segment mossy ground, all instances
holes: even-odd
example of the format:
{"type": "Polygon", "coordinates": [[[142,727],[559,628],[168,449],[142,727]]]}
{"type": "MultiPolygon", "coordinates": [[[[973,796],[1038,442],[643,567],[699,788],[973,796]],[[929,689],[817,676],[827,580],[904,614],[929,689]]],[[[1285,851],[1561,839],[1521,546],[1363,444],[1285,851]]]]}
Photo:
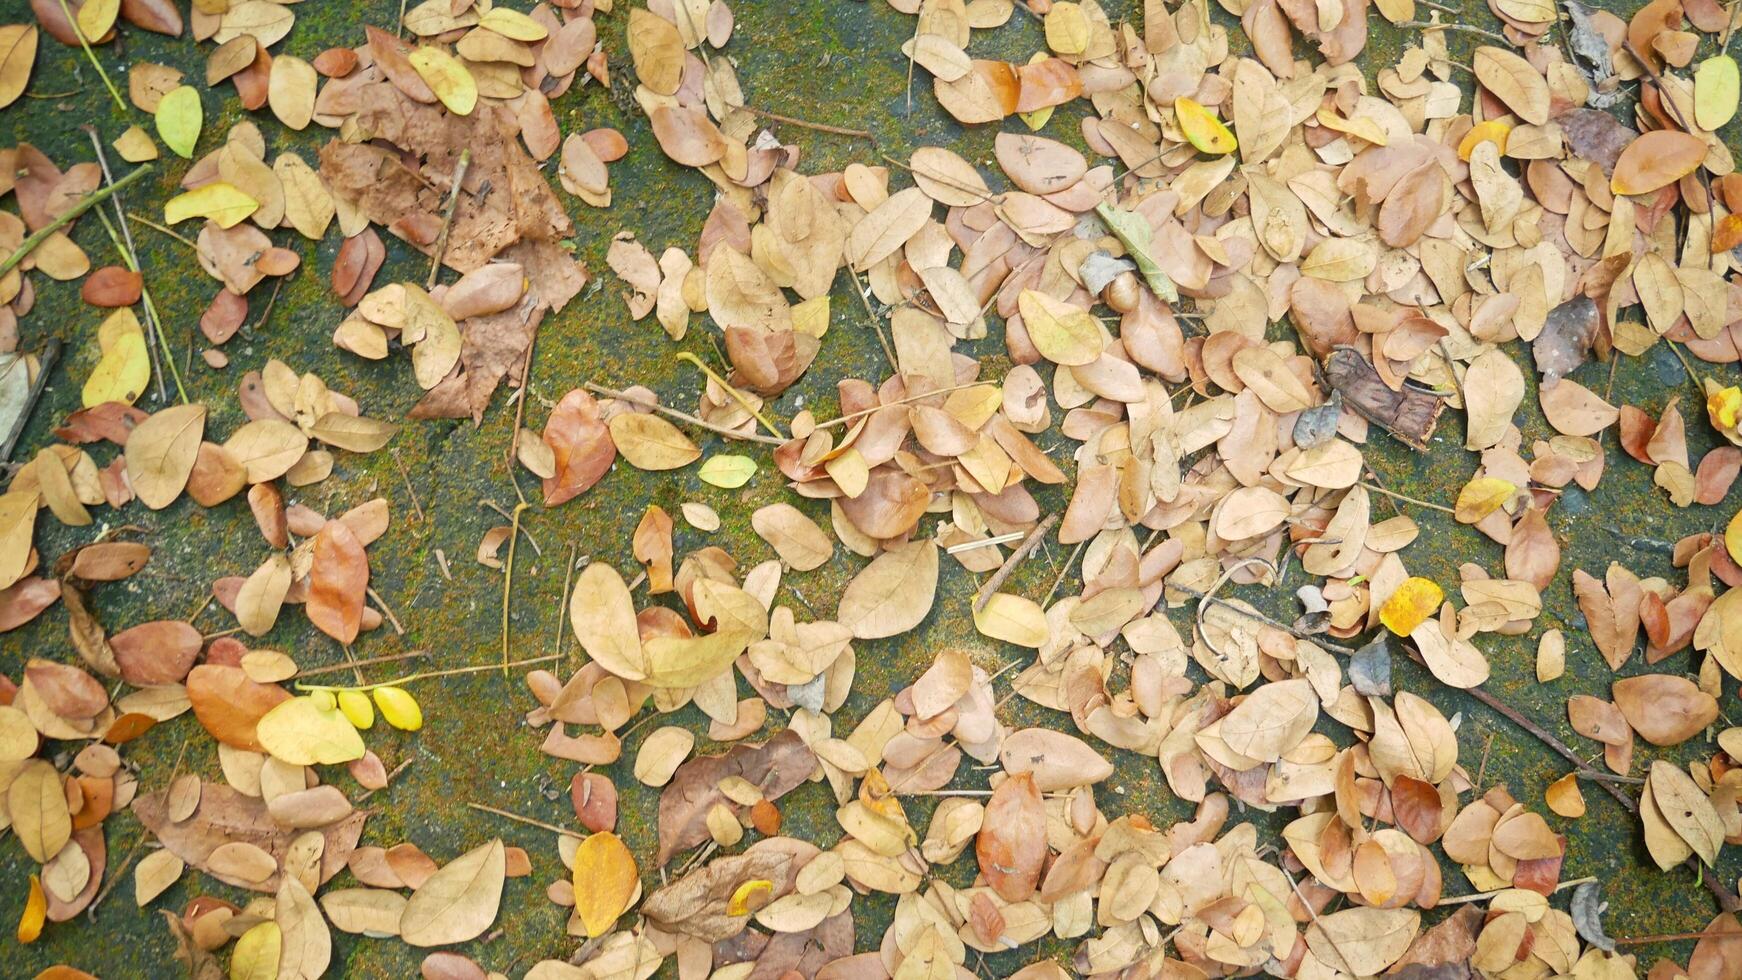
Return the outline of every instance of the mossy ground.
{"type": "MultiPolygon", "coordinates": [[[[380,494],[391,500],[394,526],[371,550],[372,583],[407,627],[403,637],[381,629],[356,644],[359,658],[427,648],[427,660],[366,670],[372,682],[413,670],[499,662],[503,575],[472,560],[480,536],[503,521],[479,502],[514,505],[513,478],[536,501],[535,481],[505,459],[515,410],[499,395],[483,422],[410,422],[387,453],[342,455],[331,480],[286,496],[332,514],[380,494]]],[[[522,716],[533,704],[517,669],[416,684],[428,724],[416,736],[375,728],[366,739],[390,768],[414,760],[389,789],[374,796],[365,841],[384,845],[411,839],[442,861],[495,834],[529,850],[534,874],[509,883],[494,937],[462,948],[490,968],[517,975],[539,959],[575,949],[542,886],[563,873],[551,833],[464,808],[469,800],[572,826],[566,786],[576,766],[543,756],[522,716]]],[[[612,91],[578,85],[553,106],[564,133],[611,125],[629,137],[630,155],[611,167],[615,207],[592,211],[565,194],[595,285],[541,328],[525,421],[538,429],[551,403],[582,381],[653,386],[673,405],[693,406],[694,369],[671,358],[680,348],[719,364],[703,321],[677,346],[651,321],[631,322],[603,257],[612,234],[628,229],[657,254],[669,244],[691,249],[713,196],[707,180],[663,158],[633,101],[621,10],[598,18],[613,70],[612,91]]],[[[752,106],[815,121],[870,129],[877,144],[780,126],[777,133],[804,148],[803,169],[817,172],[937,143],[989,162],[993,129],[963,130],[939,110],[921,71],[907,100],[907,64],[898,51],[914,24],[876,0],[738,0],[731,55],[752,106]]],[[[204,366],[196,321],[218,286],[179,242],[135,225],[143,265],[191,398],[212,406],[208,432],[226,434],[243,420],[234,394],[241,374],[276,357],[357,398],[369,415],[398,420],[419,396],[404,356],[373,364],[334,349],[329,335],[343,313],[327,285],[338,234],[316,244],[284,231],[272,237],[303,256],[263,324],[230,341],[226,371],[204,366]]],[[[790,497],[764,455],[762,471],[741,491],[705,486],[692,469],[653,475],[621,465],[589,494],[552,511],[534,505],[522,522],[543,553],[521,543],[510,597],[508,657],[553,654],[566,631],[561,591],[570,554],[632,568],[628,534],[647,505],[703,501],[720,512],[723,528],[705,536],[678,522],[678,552],[716,543],[750,564],[772,555],[747,524],[756,506],[790,497]]],[[[249,573],[268,553],[240,497],[208,512],[186,501],[156,514],[135,505],[103,519],[138,525],[156,555],[143,574],[97,591],[96,609],[111,631],[150,619],[185,617],[201,606],[214,577],[249,573]]],[[[1549,519],[1564,548],[1563,568],[1599,572],[1611,560],[1679,582],[1665,552],[1630,549],[1621,539],[1669,542],[1694,531],[1721,529],[1739,500],[1678,511],[1609,437],[1609,469],[1595,494],[1570,489],[1549,519]]],[[[1550,821],[1570,839],[1565,875],[1602,877],[1612,935],[1699,929],[1713,913],[1708,895],[1684,869],[1659,873],[1646,856],[1635,821],[1603,793],[1587,785],[1588,816],[1550,821]]],[[[82,54],[44,38],[31,93],[0,116],[0,140],[33,142],[63,166],[91,158],[86,123],[108,143],[145,114],[115,109],[82,54]]],[[[65,962],[105,977],[170,976],[171,938],[153,911],[134,908],[130,881],[123,881],[94,917],[51,926],[36,945],[15,949],[4,972],[15,977],[65,962]]],[[[1533,679],[1533,637],[1485,641],[1495,672],[1487,688],[1580,748],[1595,748],[1569,731],[1564,704],[1573,693],[1606,696],[1611,674],[1589,642],[1564,577],[1551,588],[1539,627],[1561,626],[1569,638],[1567,675],[1545,686],[1533,679]]],[[[973,579],[947,561],[936,607],[923,628],[893,640],[858,645],[856,694],[834,720],[839,733],[911,679],[942,645],[967,646],[989,668],[1024,653],[979,638],[966,615],[973,579]]],[[[1396,681],[1460,717],[1461,761],[1541,811],[1542,788],[1568,769],[1559,758],[1493,713],[1401,662],[1396,681]]],[[[96,361],[97,312],[80,304],[73,285],[38,282],[38,304],[19,329],[27,350],[58,336],[68,348],[20,446],[20,456],[45,444],[50,425],[78,406],[78,389],[96,361]]],[[[784,418],[806,405],[832,415],[838,377],[879,378],[887,367],[843,276],[833,297],[832,327],[816,366],[772,407],[784,418]]],[[[1431,453],[1418,455],[1376,436],[1366,456],[1391,489],[1447,504],[1475,467],[1456,416],[1445,423],[1431,453]]],[[[146,59],[180,67],[201,90],[207,118],[201,153],[242,117],[230,85],[203,86],[204,46],[127,29],[99,55],[124,93],[126,65],[146,59]]],[[[1680,394],[1697,454],[1711,445],[1695,390],[1662,344],[1616,370],[1614,397],[1655,412],[1680,394]]],[[[1411,572],[1451,583],[1463,561],[1498,569],[1501,549],[1442,514],[1405,505],[1424,533],[1404,555],[1411,572]]],[[[328,46],[360,43],[363,24],[390,25],[397,3],[301,3],[296,28],[277,50],[309,59],[328,46]]],[[[127,747],[145,788],[162,787],[185,746],[182,768],[220,779],[213,743],[187,715],[127,747]]],[[[1119,752],[1117,774],[1098,791],[1108,813],[1143,811],[1160,823],[1188,816],[1189,806],[1171,797],[1153,762],[1119,752]]],[[[334,976],[409,977],[423,954],[399,942],[335,934],[334,976]]],[[[16,677],[27,656],[72,659],[60,608],[0,639],[0,668],[16,677]]],[[[608,770],[623,790],[621,831],[644,865],[652,863],[656,793],[637,786],[626,762],[608,770]]],[[[288,651],[305,667],[343,661],[342,651],[291,610],[260,646],[288,651]]],[[[788,797],[786,832],[827,844],[839,837],[827,792],[815,786],[788,797]]],[[[1038,23],[1019,10],[1002,30],[976,35],[975,55],[1020,60],[1043,45],[1038,23]]],[[[840,552],[824,568],[786,578],[822,616],[861,562],[840,552]]],[[[0,922],[16,921],[33,866],[13,842],[0,844],[0,922]]],[[[170,157],[126,205],[155,218],[188,164],[170,157]]],[[[152,906],[177,910],[199,893],[245,901],[249,896],[191,872],[152,906]]],[[[288,133],[264,112],[255,114],[272,154],[294,147],[310,160],[328,132],[288,133]]],[[[1042,595],[1066,558],[1050,547],[1020,569],[1009,588],[1042,595]]],[[[1374,17],[1366,70],[1392,64],[1411,36],[1374,17]]],[[[894,903],[875,897],[854,902],[860,948],[875,947],[894,903]]],[[[376,282],[424,278],[428,261],[387,236],[389,260],[376,282]]],[[[108,822],[109,874],[142,838],[139,823],[125,813],[108,822]]],[[[43,519],[36,543],[49,559],[95,534],[43,519]]],[[[98,222],[87,216],[74,236],[100,266],[118,259],[98,222]]],[[[981,975],[1006,975],[1035,955],[1066,955],[1066,943],[986,959],[981,975]]],[[[1010,725],[1069,725],[1065,719],[1014,699],[1004,711],[1010,725]]],[[[994,378],[1005,369],[997,326],[975,349],[994,378]]],[[[1699,741],[1663,753],[1641,743],[1638,760],[1693,758],[1711,749],[1699,741]]],[[[1527,440],[1549,434],[1530,397],[1520,415],[1527,440]]],[[[1076,111],[1064,109],[1046,132],[1076,143],[1076,111]]],[[[1293,615],[1286,592],[1246,597],[1283,617],[1293,615]]],[[[234,625],[216,606],[196,621],[208,633],[234,625]]],[[[1686,958],[1688,945],[1637,948],[1646,965],[1658,954],[1686,958]]],[[[1574,376],[1601,391],[1608,367],[1590,364],[1574,376]]],[[[907,812],[922,830],[935,799],[911,799],[907,812]]],[[[1732,847],[1717,874],[1733,884],[1742,866],[1732,847]]],[[[940,872],[959,885],[971,878],[971,858],[940,872]]],[[[251,295],[251,324],[262,317],[271,283],[251,295]]],[[[1248,812],[1267,840],[1283,817],[1248,812]]],[[[1113,2],[1109,15],[1141,20],[1141,4],[1113,2]]],[[[984,775],[965,766],[954,785],[982,788],[984,775]]],[[[1447,869],[1447,894],[1470,890],[1455,869],[1447,869]]],[[[1064,494],[1040,492],[1043,511],[1063,507],[1064,494]]],[[[1470,39],[1454,34],[1451,49],[1466,62],[1470,39]]],[[[1656,669],[1692,670],[1685,652],[1656,669]]],[[[671,720],[703,730],[693,708],[671,720]]],[[[1461,22],[1490,23],[1480,3],[1461,22]]],[[[627,739],[628,761],[651,725],[627,739]]],[[[1735,718],[1734,683],[1722,709],[1735,718]]],[[[324,776],[355,790],[342,770],[324,776]]],[[[1700,367],[1729,380],[1735,369],[1700,367]]],[[[826,523],[826,508],[800,505],[826,523]]]]}

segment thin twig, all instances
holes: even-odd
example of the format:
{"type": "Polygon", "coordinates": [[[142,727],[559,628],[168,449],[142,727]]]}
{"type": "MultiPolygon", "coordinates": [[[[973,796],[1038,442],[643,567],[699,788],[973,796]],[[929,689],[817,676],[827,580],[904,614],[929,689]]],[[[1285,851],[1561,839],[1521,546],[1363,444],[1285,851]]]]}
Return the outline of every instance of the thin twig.
{"type": "MultiPolygon", "coordinates": [[[[322,690],[335,691],[352,690],[366,692],[387,687],[397,687],[415,681],[499,670],[498,664],[484,664],[411,674],[400,678],[358,686],[296,684],[296,689],[304,691],[322,690]]],[[[556,659],[552,654],[510,662],[506,667],[517,667],[550,662],[556,659]]],[[[350,669],[351,665],[346,663],[340,669],[350,669]]],[[[362,665],[366,661],[357,661],[362,665]]]]}
{"type": "Polygon", "coordinates": [[[849,275],[854,292],[860,299],[870,321],[873,330],[881,346],[892,369],[899,372],[899,367],[895,353],[889,341],[884,335],[877,315],[871,307],[867,291],[861,284],[856,273],[849,268],[849,275]]]}
{"type": "Polygon", "coordinates": [[[197,251],[198,247],[196,243],[168,227],[131,211],[126,211],[125,215],[126,219],[131,222],[141,224],[159,232],[179,242],[190,249],[197,251]]]}
{"type": "Polygon", "coordinates": [[[122,178],[92,192],[73,204],[27,237],[13,253],[0,262],[0,278],[8,273],[45,240],[88,210],[151,172],[153,168],[151,164],[147,163],[139,166],[122,178]]]}
{"type": "Polygon", "coordinates": [[[1735,940],[1739,934],[1732,932],[1711,932],[1698,931],[1678,933],[1616,938],[1610,940],[1616,945],[1637,945],[1694,940],[1701,940],[1707,938],[1720,938],[1728,940],[1735,940]]]}
{"type": "Polygon", "coordinates": [[[426,517],[413,485],[409,478],[409,474],[399,454],[399,450],[395,448],[390,451],[411,498],[418,521],[422,523],[426,522],[426,517]]]}
{"type": "Polygon", "coordinates": [[[419,649],[396,654],[372,657],[345,663],[299,670],[291,679],[298,679],[366,666],[407,660],[429,655],[429,651],[419,649]]]}
{"type": "Polygon", "coordinates": [[[1448,514],[1456,514],[1454,508],[1429,501],[1423,500],[1392,491],[1376,484],[1363,481],[1359,484],[1369,491],[1379,493],[1388,497],[1448,514]]]}
{"type": "Polygon", "coordinates": [[[1440,23],[1421,21],[1406,21],[1396,24],[1398,28],[1424,31],[1450,31],[1466,33],[1490,39],[1510,47],[1514,42],[1500,34],[1473,26],[1456,23],[1440,23]]]}
{"type": "Polygon", "coordinates": [[[821,132],[875,141],[874,136],[868,131],[817,123],[749,106],[740,106],[740,108],[756,116],[799,127],[821,132]]]}
{"type": "MultiPolygon", "coordinates": [[[[494,511],[506,520],[512,520],[513,516],[510,511],[497,504],[493,500],[481,499],[478,504],[494,511]]],[[[538,556],[542,558],[542,549],[530,531],[525,528],[520,528],[519,533],[525,536],[538,556]]]]}
{"type": "Polygon", "coordinates": [[[1089,541],[1085,540],[1078,543],[1064,565],[1059,571],[1041,604],[1044,607],[1050,604],[1064,580],[1074,566],[1087,545],[1089,541]]]}
{"type": "Polygon", "coordinates": [[[502,673],[505,680],[509,675],[510,609],[511,591],[515,557],[519,535],[521,515],[531,506],[522,498],[516,503],[511,516],[511,526],[501,603],[501,637],[502,673]]]}
{"type": "Polygon", "coordinates": [[[785,445],[787,440],[764,435],[754,432],[747,433],[720,426],[683,411],[655,403],[650,403],[624,391],[609,388],[589,382],[583,382],[582,387],[594,393],[648,407],[661,414],[715,433],[725,438],[776,446],[785,445]]]}
{"type": "Polygon", "coordinates": [[[973,604],[973,611],[977,613],[983,610],[990,599],[1011,576],[1017,567],[1041,542],[1046,534],[1059,519],[1059,515],[1056,511],[1042,519],[1005,561],[981,589],[973,604]]]}
{"type": "Polygon", "coordinates": [[[1027,536],[1022,532],[1013,532],[1006,534],[964,542],[945,548],[945,553],[953,555],[1020,540],[1027,536]]]}
{"type": "Polygon", "coordinates": [[[386,602],[372,586],[367,586],[366,591],[368,597],[374,600],[394,630],[396,635],[403,636],[405,631],[401,623],[386,602]]]}
{"type": "Polygon", "coordinates": [[[520,815],[507,810],[470,801],[464,803],[468,808],[492,814],[524,824],[547,830],[559,835],[572,837],[578,839],[584,839],[587,835],[580,832],[520,815]]]}
{"type": "Polygon", "coordinates": [[[471,163],[471,152],[469,148],[462,151],[453,176],[448,200],[444,212],[443,222],[432,250],[432,263],[426,282],[426,289],[433,289],[437,282],[441,266],[446,250],[463,182],[471,163]]]}

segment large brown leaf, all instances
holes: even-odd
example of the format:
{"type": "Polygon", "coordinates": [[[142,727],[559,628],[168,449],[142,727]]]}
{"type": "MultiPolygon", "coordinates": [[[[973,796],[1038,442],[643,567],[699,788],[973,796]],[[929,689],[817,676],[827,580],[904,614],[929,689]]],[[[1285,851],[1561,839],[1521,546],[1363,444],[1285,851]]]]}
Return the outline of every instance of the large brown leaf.
{"type": "Polygon", "coordinates": [[[715,804],[725,804],[742,818],[749,809],[731,801],[718,789],[722,779],[737,775],[759,788],[765,800],[774,801],[804,782],[817,765],[814,754],[796,733],[788,730],[759,745],[741,745],[722,756],[697,757],[679,767],[660,796],[658,823],[659,837],[658,863],[664,865],[672,855],[710,837],[705,818],[715,804]]]}
{"type": "MultiPolygon", "coordinates": [[[[212,872],[206,864],[212,852],[225,843],[246,842],[269,852],[281,867],[292,844],[304,831],[279,825],[269,814],[265,803],[257,798],[246,796],[224,784],[207,782],[202,787],[197,808],[186,820],[172,821],[168,814],[169,789],[140,796],[131,807],[143,825],[184,862],[232,885],[265,893],[275,893],[280,877],[278,870],[262,881],[253,882],[212,872]]],[[[324,883],[346,866],[350,854],[356,846],[369,811],[357,810],[338,821],[318,829],[326,841],[321,857],[319,879],[324,883]]]]}

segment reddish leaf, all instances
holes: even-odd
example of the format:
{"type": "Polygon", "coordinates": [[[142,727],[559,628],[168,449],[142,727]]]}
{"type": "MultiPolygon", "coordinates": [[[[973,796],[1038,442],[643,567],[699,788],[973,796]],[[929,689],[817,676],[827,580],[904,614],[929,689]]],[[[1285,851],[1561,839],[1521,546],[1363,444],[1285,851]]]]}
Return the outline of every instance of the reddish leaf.
{"type": "Polygon", "coordinates": [[[564,396],[552,412],[542,437],[554,454],[555,476],[543,481],[544,502],[547,507],[561,504],[588,490],[602,478],[616,458],[617,451],[607,428],[600,418],[598,403],[584,389],[574,389],[564,396]]]}
{"type": "Polygon", "coordinates": [[[305,608],[310,621],[323,632],[344,644],[353,643],[360,629],[369,577],[368,559],[363,547],[349,526],[340,521],[328,521],[313,538],[308,598],[305,608]]]}
{"type": "Polygon", "coordinates": [[[976,837],[975,850],[981,873],[997,894],[1007,902],[1024,902],[1034,894],[1048,852],[1044,801],[1031,773],[1020,773],[1010,776],[995,789],[987,804],[983,827],[976,837]]]}

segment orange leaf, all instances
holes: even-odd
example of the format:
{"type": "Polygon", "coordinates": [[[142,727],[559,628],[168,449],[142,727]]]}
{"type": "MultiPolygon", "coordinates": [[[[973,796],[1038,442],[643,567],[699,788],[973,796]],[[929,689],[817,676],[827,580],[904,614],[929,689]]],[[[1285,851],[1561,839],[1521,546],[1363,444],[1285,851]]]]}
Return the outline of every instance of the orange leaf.
{"type": "Polygon", "coordinates": [[[1694,172],[1707,156],[1706,142],[1691,134],[1674,130],[1658,130],[1641,135],[1624,149],[1617,160],[1611,180],[1611,191],[1616,194],[1637,195],[1654,192],[1694,172]]]}
{"type": "Polygon", "coordinates": [[[369,577],[368,560],[363,547],[349,527],[340,520],[326,522],[313,540],[308,599],[305,607],[309,620],[323,632],[344,644],[353,643],[359,631],[369,577]]]}
{"type": "Polygon", "coordinates": [[[39,937],[46,921],[47,903],[46,896],[38,876],[33,874],[29,878],[29,891],[26,903],[17,928],[17,938],[20,943],[32,943],[39,937]]]}

